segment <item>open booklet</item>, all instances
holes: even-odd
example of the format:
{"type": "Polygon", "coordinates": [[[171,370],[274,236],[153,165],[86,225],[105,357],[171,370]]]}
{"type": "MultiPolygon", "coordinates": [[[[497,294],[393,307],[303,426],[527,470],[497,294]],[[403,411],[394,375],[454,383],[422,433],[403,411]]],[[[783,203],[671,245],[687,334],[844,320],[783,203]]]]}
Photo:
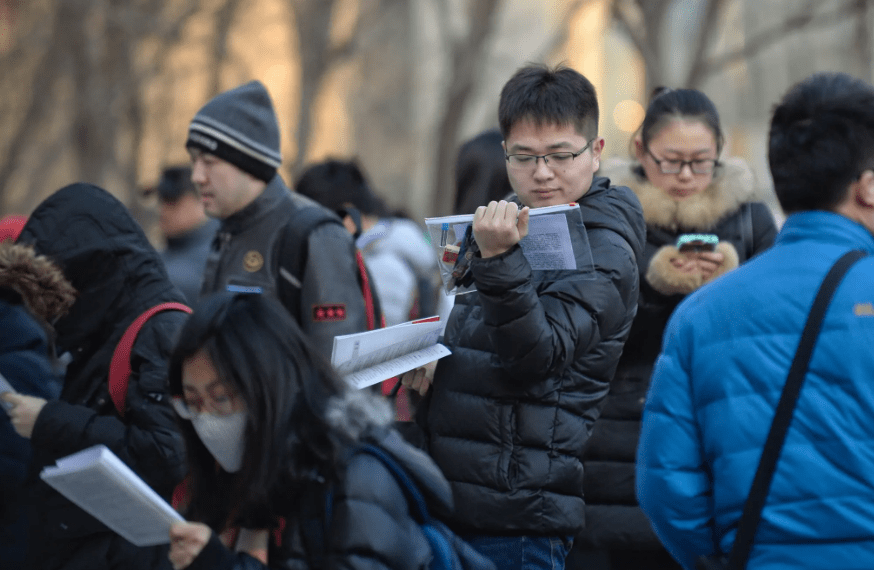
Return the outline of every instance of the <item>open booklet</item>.
{"type": "MultiPolygon", "coordinates": [[[[591,270],[593,265],[579,205],[573,203],[529,209],[528,234],[519,243],[532,271],[575,271],[578,278],[585,279],[595,277],[591,270]],[[571,231],[572,226],[578,227],[582,231],[571,231]]],[[[471,255],[468,245],[469,229],[474,219],[472,214],[429,218],[425,220],[432,247],[437,256],[445,291],[449,295],[464,293],[475,290],[474,285],[463,278],[468,269],[471,255]]]]}
{"type": "Polygon", "coordinates": [[[185,520],[178,513],[110,450],[101,444],[57,460],[56,465],[45,467],[40,474],[41,478],[75,504],[136,546],[147,546],[169,543],[170,523],[185,520]]]}
{"type": "Polygon", "coordinates": [[[438,359],[452,353],[438,341],[444,327],[437,316],[361,333],[338,336],[334,338],[331,362],[340,375],[355,388],[363,388],[391,378],[438,359]]]}

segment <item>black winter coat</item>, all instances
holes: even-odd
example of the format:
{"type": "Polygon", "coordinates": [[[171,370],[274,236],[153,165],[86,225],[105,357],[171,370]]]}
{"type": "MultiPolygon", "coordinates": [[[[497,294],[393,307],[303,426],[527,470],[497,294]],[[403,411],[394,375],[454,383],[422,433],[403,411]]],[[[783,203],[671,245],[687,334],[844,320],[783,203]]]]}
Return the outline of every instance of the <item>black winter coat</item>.
{"type": "MultiPolygon", "coordinates": [[[[325,500],[327,486],[313,482],[312,488],[304,494],[306,507],[298,503],[282,505],[277,503],[277,513],[284,517],[285,526],[279,543],[273,538],[269,544],[267,567],[247,554],[232,552],[223,546],[216,533],[187,570],[259,570],[265,568],[288,570],[306,570],[310,568],[374,570],[426,570],[432,555],[430,547],[420,527],[409,514],[409,508],[403,492],[382,462],[368,454],[355,454],[340,468],[341,476],[332,491],[332,510],[330,526],[326,529],[325,500]],[[316,529],[305,530],[305,524],[314,525],[316,529]]],[[[449,485],[426,454],[404,442],[396,432],[386,432],[368,440],[378,445],[404,467],[425,497],[433,514],[448,512],[453,507],[449,485]]]]}
{"type": "Polygon", "coordinates": [[[477,291],[457,297],[443,339],[453,354],[439,361],[431,390],[419,411],[428,435],[430,453],[451,483],[456,504],[455,526],[463,533],[567,536],[575,534],[584,524],[582,452],[607,391],[635,312],[638,294],[638,260],[643,252],[645,230],[640,205],[630,189],[611,186],[606,178],[595,178],[580,203],[594,265],[592,279],[581,279],[577,272],[563,272],[558,278],[545,272],[533,273],[519,246],[491,259],[474,258],[472,268],[477,291]]]}
{"type": "Polygon", "coordinates": [[[583,547],[623,550],[660,550],[661,546],[644,514],[637,505],[635,489],[635,461],[642,413],[652,371],[660,349],[665,326],[676,306],[690,293],[705,283],[700,277],[678,274],[668,262],[678,237],[685,233],[716,233],[720,241],[717,250],[725,254],[726,261],[719,276],[772,245],[777,230],[773,215],[765,204],[756,201],[757,192],[752,175],[746,165],[737,160],[728,160],[717,172],[711,185],[700,195],[678,202],[648,182],[636,168],[636,164],[623,161],[605,165],[601,172],[610,177],[613,182],[629,186],[640,198],[647,224],[647,244],[640,276],[640,297],[638,311],[603,410],[590,439],[585,462],[586,528],[578,537],[577,544],[583,547]]]}
{"type": "Polygon", "coordinates": [[[185,474],[183,444],[167,394],[167,362],[185,314],[177,311],[161,312],[146,323],[133,346],[124,420],[117,413],[108,393],[108,371],[112,354],[123,332],[135,318],[152,306],[165,302],[185,302],[180,292],[170,283],[160,258],[126,208],[106,191],[84,183],[65,187],[44,201],[30,217],[18,241],[35,245],[36,252],[52,259],[79,293],[69,313],[56,323],[58,351],[71,354],[60,399],[48,402],[40,413],[33,430],[34,468],[31,474],[32,534],[32,568],[69,570],[115,568],[151,568],[166,555],[166,548],[137,549],[38,479],[40,469],[65,456],[97,444],[105,444],[165,499],[185,474]]]}

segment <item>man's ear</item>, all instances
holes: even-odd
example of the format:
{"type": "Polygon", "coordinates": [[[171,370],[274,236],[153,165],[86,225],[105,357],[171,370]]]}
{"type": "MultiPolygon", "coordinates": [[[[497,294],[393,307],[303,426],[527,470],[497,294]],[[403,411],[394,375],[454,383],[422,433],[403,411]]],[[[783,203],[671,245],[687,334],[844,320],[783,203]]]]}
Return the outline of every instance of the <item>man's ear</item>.
{"type": "Polygon", "coordinates": [[[597,171],[600,167],[600,163],[601,155],[603,149],[605,145],[605,139],[602,137],[598,137],[592,144],[593,167],[593,171],[597,171]]]}
{"type": "Polygon", "coordinates": [[[638,162],[642,162],[645,152],[641,138],[638,136],[633,139],[635,155],[638,162]]]}
{"type": "Polygon", "coordinates": [[[852,185],[853,199],[857,205],[865,208],[874,210],[874,170],[865,170],[860,176],[858,180],[852,185]]]}

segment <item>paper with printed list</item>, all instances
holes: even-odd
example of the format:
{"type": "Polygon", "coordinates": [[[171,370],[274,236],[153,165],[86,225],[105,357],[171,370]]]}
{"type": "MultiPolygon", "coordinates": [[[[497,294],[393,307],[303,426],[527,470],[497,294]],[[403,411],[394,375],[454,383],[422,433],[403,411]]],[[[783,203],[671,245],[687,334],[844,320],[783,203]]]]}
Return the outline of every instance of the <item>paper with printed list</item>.
{"type": "Polygon", "coordinates": [[[451,354],[447,348],[438,342],[443,326],[438,317],[432,317],[380,329],[354,334],[338,336],[334,338],[331,362],[340,375],[355,388],[363,388],[391,378],[451,354]]]}
{"type": "MultiPolygon", "coordinates": [[[[580,205],[575,203],[529,209],[528,234],[519,243],[532,271],[575,271],[575,278],[588,279],[591,255],[586,237],[586,244],[579,243],[585,238],[585,231],[570,232],[570,225],[584,227],[580,205]],[[583,266],[578,263],[585,259],[583,266]]],[[[473,215],[454,215],[435,218],[426,218],[425,222],[432,249],[436,254],[446,294],[452,295],[474,291],[476,286],[464,282],[463,276],[469,263],[462,257],[475,255],[467,249],[464,241],[466,233],[473,221],[473,215]]]]}
{"type": "Polygon", "coordinates": [[[169,531],[172,522],[185,520],[178,513],[110,450],[105,445],[97,445],[58,460],[55,466],[45,467],[40,474],[41,478],[75,504],[136,546],[149,546],[169,543],[169,531]]]}

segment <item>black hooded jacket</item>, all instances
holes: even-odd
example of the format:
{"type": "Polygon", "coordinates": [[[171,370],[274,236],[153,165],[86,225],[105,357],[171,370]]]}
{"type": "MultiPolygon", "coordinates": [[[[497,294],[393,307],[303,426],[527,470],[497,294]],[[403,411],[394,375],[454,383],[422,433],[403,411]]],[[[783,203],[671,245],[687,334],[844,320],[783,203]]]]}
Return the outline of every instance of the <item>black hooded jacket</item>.
{"type": "Polygon", "coordinates": [[[457,298],[446,328],[444,342],[453,354],[439,361],[431,390],[423,405],[430,453],[452,485],[456,508],[454,521],[460,531],[478,534],[571,536],[584,525],[583,477],[582,454],[618,361],[636,310],[638,291],[638,262],[644,249],[645,229],[640,203],[627,187],[611,187],[606,178],[595,178],[589,191],[579,201],[594,265],[594,274],[588,280],[568,271],[563,277],[546,279],[533,272],[518,245],[500,256],[474,259],[472,266],[477,291],[457,298]]]}
{"type": "Polygon", "coordinates": [[[124,420],[115,410],[108,388],[108,368],[118,341],[133,320],[148,309],[163,302],[184,302],[183,296],[170,282],[160,258],[124,205],[103,189],[87,184],[72,184],[49,196],[32,214],[17,241],[34,245],[36,252],[52,259],[79,293],[69,313],[55,324],[58,353],[68,352],[72,358],[67,367],[61,398],[47,403],[37,417],[32,436],[34,462],[31,474],[32,535],[32,568],[53,569],[150,568],[163,554],[157,549],[137,549],[38,479],[40,469],[67,455],[100,443],[107,446],[159,493],[167,498],[185,473],[183,445],[167,395],[167,361],[186,314],[176,311],[161,312],[147,321],[133,346],[124,420]]]}

